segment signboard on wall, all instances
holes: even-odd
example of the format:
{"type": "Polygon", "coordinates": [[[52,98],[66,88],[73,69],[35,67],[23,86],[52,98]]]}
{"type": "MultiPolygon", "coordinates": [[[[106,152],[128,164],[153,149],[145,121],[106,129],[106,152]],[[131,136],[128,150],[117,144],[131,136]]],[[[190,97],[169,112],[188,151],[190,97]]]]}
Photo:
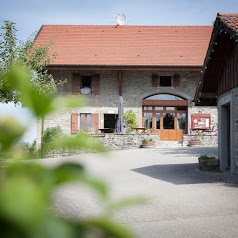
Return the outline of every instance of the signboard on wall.
{"type": "Polygon", "coordinates": [[[192,129],[210,129],[211,118],[211,114],[192,114],[192,129]]]}

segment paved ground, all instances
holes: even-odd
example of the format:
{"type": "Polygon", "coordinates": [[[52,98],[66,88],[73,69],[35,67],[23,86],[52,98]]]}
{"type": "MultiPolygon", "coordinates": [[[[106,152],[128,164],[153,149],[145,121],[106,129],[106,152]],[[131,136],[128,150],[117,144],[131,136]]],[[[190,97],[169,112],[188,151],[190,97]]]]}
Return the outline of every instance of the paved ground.
{"type": "MultiPolygon", "coordinates": [[[[84,163],[88,171],[106,180],[110,187],[112,200],[125,197],[132,195],[141,195],[146,196],[150,201],[146,204],[138,207],[128,208],[117,212],[115,215],[122,223],[127,223],[131,228],[135,230],[137,237],[160,238],[174,238],[221,237],[227,238],[238,237],[238,175],[231,175],[228,173],[222,173],[202,172],[198,170],[197,157],[202,154],[217,154],[217,148],[213,147],[202,148],[184,147],[170,148],[161,148],[128,150],[111,152],[107,155],[91,154],[81,155],[74,157],[49,159],[44,161],[44,163],[53,164],[66,160],[84,163]]],[[[92,214],[99,214],[102,208],[99,199],[91,195],[85,190],[75,185],[69,185],[61,188],[55,192],[55,205],[59,212],[65,215],[78,218],[92,214]]]]}

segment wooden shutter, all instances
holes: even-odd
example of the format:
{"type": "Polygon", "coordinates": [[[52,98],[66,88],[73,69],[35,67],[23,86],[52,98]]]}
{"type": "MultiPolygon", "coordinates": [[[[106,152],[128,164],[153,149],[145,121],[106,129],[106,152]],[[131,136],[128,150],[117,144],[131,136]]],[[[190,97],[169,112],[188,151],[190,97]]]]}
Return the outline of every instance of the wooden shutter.
{"type": "Polygon", "coordinates": [[[97,75],[93,75],[92,78],[92,94],[99,95],[100,91],[100,76],[98,73],[97,75]]]}
{"type": "Polygon", "coordinates": [[[152,79],[151,84],[152,82],[152,87],[158,87],[158,75],[157,74],[153,74],[152,77],[152,79]]]}
{"type": "Polygon", "coordinates": [[[178,74],[174,74],[173,77],[173,86],[175,87],[179,87],[180,82],[180,78],[178,74]]]}
{"type": "Polygon", "coordinates": [[[79,130],[79,114],[77,113],[72,113],[71,118],[71,133],[77,133],[79,130]]]}
{"type": "Polygon", "coordinates": [[[99,126],[99,114],[98,113],[94,113],[92,114],[93,118],[93,128],[96,134],[98,132],[99,126]]]}
{"type": "Polygon", "coordinates": [[[81,76],[79,75],[73,75],[72,80],[72,93],[74,94],[78,94],[80,92],[80,88],[81,76]]]}

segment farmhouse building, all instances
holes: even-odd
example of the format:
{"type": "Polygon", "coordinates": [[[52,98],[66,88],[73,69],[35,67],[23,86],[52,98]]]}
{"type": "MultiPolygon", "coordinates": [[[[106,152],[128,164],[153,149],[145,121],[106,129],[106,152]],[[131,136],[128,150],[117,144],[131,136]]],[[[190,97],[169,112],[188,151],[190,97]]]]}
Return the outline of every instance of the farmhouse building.
{"type": "MultiPolygon", "coordinates": [[[[121,26],[109,25],[105,26],[97,25],[43,25],[36,38],[35,45],[43,45],[52,40],[53,44],[50,49],[50,53],[57,53],[57,58],[46,67],[56,80],[62,80],[67,79],[67,83],[58,92],[63,95],[74,94],[84,94],[88,101],[88,106],[81,108],[77,108],[49,116],[44,122],[45,128],[59,125],[66,134],[75,133],[81,130],[86,130],[92,133],[98,133],[100,128],[114,128],[118,111],[118,95],[123,96],[125,112],[131,110],[136,113],[140,127],[144,127],[150,130],[150,133],[159,134],[161,140],[181,141],[184,135],[189,134],[195,129],[209,130],[217,128],[217,109],[215,103],[211,106],[207,104],[205,107],[195,106],[193,100],[197,85],[201,77],[201,72],[212,31],[212,26],[121,26]],[[202,114],[206,119],[199,124],[191,118],[200,118],[202,114]]],[[[37,144],[40,144],[41,123],[38,122],[37,144]]]]}
{"type": "Polygon", "coordinates": [[[214,26],[204,64],[202,72],[202,76],[197,88],[195,96],[195,104],[201,106],[216,106],[217,104],[218,110],[219,125],[218,132],[218,142],[220,166],[222,171],[230,171],[234,173],[238,173],[238,14],[218,14],[214,26]]]}

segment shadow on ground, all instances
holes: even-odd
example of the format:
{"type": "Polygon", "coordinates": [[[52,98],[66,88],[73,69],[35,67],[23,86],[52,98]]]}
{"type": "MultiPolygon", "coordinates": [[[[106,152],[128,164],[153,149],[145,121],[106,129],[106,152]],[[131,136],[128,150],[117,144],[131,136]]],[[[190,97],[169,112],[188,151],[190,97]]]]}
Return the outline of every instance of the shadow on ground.
{"type": "Polygon", "coordinates": [[[151,166],[132,169],[132,171],[157,179],[177,185],[191,184],[212,183],[222,183],[227,186],[231,186],[238,187],[238,175],[228,173],[212,172],[208,172],[200,171],[196,162],[191,164],[175,164],[155,165],[151,166]]]}
{"type": "Polygon", "coordinates": [[[179,147],[173,150],[171,150],[171,148],[160,147],[156,147],[150,150],[155,152],[157,151],[164,154],[168,154],[172,155],[173,154],[180,155],[184,155],[186,154],[198,156],[205,154],[210,155],[218,155],[218,148],[217,146],[211,147],[202,146],[200,147],[179,147]]]}

